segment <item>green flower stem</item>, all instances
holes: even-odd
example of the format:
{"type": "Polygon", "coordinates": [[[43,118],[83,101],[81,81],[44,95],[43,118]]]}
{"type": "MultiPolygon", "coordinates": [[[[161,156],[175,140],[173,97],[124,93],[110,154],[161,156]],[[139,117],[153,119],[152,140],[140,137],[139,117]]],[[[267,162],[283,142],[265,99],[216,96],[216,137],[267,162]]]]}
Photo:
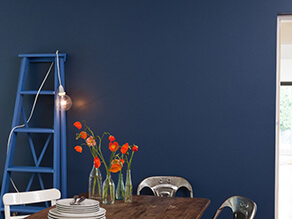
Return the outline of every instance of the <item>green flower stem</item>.
{"type": "Polygon", "coordinates": [[[109,182],[107,183],[106,184],[103,191],[103,196],[106,200],[107,198],[107,193],[109,182]]]}
{"type": "Polygon", "coordinates": [[[132,191],[132,185],[126,185],[126,190],[125,188],[126,192],[125,197],[126,202],[130,202],[131,201],[132,191]]]}
{"type": "Polygon", "coordinates": [[[125,199],[124,197],[125,202],[132,202],[132,185],[131,174],[131,170],[129,169],[128,168],[126,177],[125,190],[125,199]]]}
{"type": "Polygon", "coordinates": [[[103,138],[105,133],[104,132],[101,139],[98,135],[97,137],[99,138],[99,143],[98,150],[95,149],[96,151],[99,155],[104,165],[107,172],[108,174],[108,166],[106,164],[105,160],[101,151],[101,146],[102,138],[103,138]]]}
{"type": "Polygon", "coordinates": [[[97,155],[93,152],[95,152],[93,148],[89,147],[91,153],[94,159],[96,156],[97,155]]]}
{"type": "Polygon", "coordinates": [[[84,124],[86,128],[84,131],[89,130],[89,131],[93,137],[94,135],[94,134],[92,130],[87,126],[86,121],[82,120],[82,121],[84,124]]]}
{"type": "Polygon", "coordinates": [[[109,175],[111,174],[107,175],[106,179],[103,185],[103,190],[102,199],[104,204],[113,204],[115,199],[114,186],[114,184],[113,186],[111,180],[111,175],[109,175]],[[109,187],[111,188],[108,188],[109,187]]]}
{"type": "Polygon", "coordinates": [[[106,132],[103,133],[102,137],[96,136],[94,134],[92,130],[86,125],[86,121],[82,121],[84,124],[86,128],[84,131],[88,130],[95,139],[97,138],[99,139],[99,143],[98,150],[94,147],[89,147],[92,155],[93,155],[94,158],[98,155],[102,161],[105,166],[105,169],[107,170],[107,174],[109,172],[108,169],[109,169],[107,165],[106,164],[105,160],[101,151],[101,146],[102,140],[105,135],[110,135],[110,133],[106,132]]]}
{"type": "Polygon", "coordinates": [[[128,162],[127,169],[129,170],[131,166],[132,159],[134,154],[134,152],[133,150],[129,161],[128,162]]]}
{"type": "Polygon", "coordinates": [[[96,177],[98,184],[98,189],[100,195],[101,193],[101,187],[100,182],[98,178],[99,177],[96,177]]]}
{"type": "Polygon", "coordinates": [[[92,192],[93,197],[95,193],[96,182],[97,182],[98,190],[98,194],[101,194],[101,186],[99,181],[98,176],[95,175],[94,178],[94,180],[92,192]]]}
{"type": "Polygon", "coordinates": [[[123,177],[121,169],[119,172],[119,181],[121,188],[118,188],[121,190],[122,198],[123,200],[125,196],[125,190],[123,186],[122,188],[123,182],[123,177]]]}
{"type": "Polygon", "coordinates": [[[98,177],[94,176],[94,181],[93,186],[92,193],[93,197],[95,193],[95,189],[97,178],[98,177]]]}

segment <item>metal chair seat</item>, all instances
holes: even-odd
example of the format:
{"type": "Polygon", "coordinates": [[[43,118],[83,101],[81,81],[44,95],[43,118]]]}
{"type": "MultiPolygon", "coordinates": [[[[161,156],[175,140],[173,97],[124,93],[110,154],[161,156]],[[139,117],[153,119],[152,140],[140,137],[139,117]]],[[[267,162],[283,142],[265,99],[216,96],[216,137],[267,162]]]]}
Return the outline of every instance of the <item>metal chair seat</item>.
{"type": "Polygon", "coordinates": [[[253,219],[255,216],[257,207],[255,202],[247,198],[239,196],[233,196],[229,198],[219,207],[219,208],[213,217],[213,219],[216,219],[223,209],[223,208],[227,207],[231,208],[231,209],[233,213],[233,218],[236,219],[253,219]]]}
{"type": "Polygon", "coordinates": [[[153,177],[148,177],[141,181],[141,182],[138,186],[137,191],[137,195],[140,195],[140,192],[143,188],[148,187],[151,189],[155,196],[166,197],[173,197],[177,194],[176,193],[179,188],[184,187],[188,189],[190,193],[190,197],[193,197],[193,190],[191,184],[185,179],[181,177],[173,176],[151,176],[153,177]]]}

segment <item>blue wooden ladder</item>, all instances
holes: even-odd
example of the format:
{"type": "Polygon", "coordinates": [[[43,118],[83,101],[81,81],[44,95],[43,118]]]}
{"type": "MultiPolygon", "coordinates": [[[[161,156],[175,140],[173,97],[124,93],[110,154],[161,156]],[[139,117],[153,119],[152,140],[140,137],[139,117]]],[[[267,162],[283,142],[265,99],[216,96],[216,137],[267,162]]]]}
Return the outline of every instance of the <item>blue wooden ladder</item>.
{"type": "MultiPolygon", "coordinates": [[[[12,131],[10,141],[8,143],[8,147],[5,165],[1,190],[0,209],[1,212],[0,219],[4,218],[3,194],[9,192],[11,172],[12,174],[14,172],[32,174],[25,191],[29,191],[36,175],[37,176],[41,189],[45,189],[43,180],[41,174],[46,173],[53,174],[53,180],[52,184],[54,188],[60,189],[63,197],[67,197],[67,188],[66,143],[66,121],[65,112],[56,108],[56,101],[58,98],[58,90],[59,84],[57,59],[59,62],[59,66],[60,78],[63,88],[65,83],[64,63],[66,60],[66,54],[58,54],[58,59],[56,54],[20,54],[21,62],[19,80],[12,124],[12,131]],[[24,112],[24,95],[36,95],[38,90],[25,90],[29,66],[30,63],[54,63],[55,68],[54,77],[54,88],[50,90],[41,90],[39,95],[51,95],[54,100],[54,116],[53,127],[47,128],[30,127],[24,112]],[[19,147],[19,143],[16,143],[18,135],[18,133],[26,133],[29,141],[29,144],[32,154],[34,166],[15,166],[13,165],[15,146],[19,147]],[[35,135],[40,134],[47,134],[48,136],[39,156],[37,157],[31,134],[35,135]],[[50,142],[53,147],[52,167],[43,167],[40,165],[46,151],[50,142]],[[21,125],[20,120],[21,116],[25,126],[20,128],[13,129],[15,127],[21,125]]],[[[19,206],[11,206],[11,211],[14,212],[33,213],[39,211],[45,207],[19,206]]]]}

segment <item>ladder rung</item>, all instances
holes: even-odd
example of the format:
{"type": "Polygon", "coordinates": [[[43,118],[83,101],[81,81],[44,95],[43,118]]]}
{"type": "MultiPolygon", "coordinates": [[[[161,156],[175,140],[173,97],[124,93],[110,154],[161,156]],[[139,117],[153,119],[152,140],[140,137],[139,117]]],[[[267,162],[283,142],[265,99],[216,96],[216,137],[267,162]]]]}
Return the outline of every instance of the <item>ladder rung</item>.
{"type": "MultiPolygon", "coordinates": [[[[49,53],[45,54],[19,54],[19,57],[27,57],[31,58],[32,56],[32,58],[37,57],[56,57],[56,53],[49,53]]],[[[64,53],[59,53],[58,56],[61,57],[66,57],[66,54],[64,53]]]]}
{"type": "MultiPolygon", "coordinates": [[[[32,62],[51,62],[55,61],[56,55],[55,53],[51,54],[21,54],[18,56],[22,58],[24,57],[29,58],[29,61],[32,62]]],[[[62,53],[60,53],[58,54],[59,58],[64,58],[64,61],[66,61],[66,54],[62,53]]]]}
{"type": "MultiPolygon", "coordinates": [[[[31,213],[35,213],[40,211],[44,209],[45,209],[45,207],[29,206],[10,206],[10,211],[13,212],[31,213]]],[[[4,211],[4,207],[1,207],[1,209],[0,207],[1,211],[4,211]]]]}
{"type": "Polygon", "coordinates": [[[15,132],[30,133],[54,133],[54,129],[46,128],[18,128],[13,131],[15,132]]]}
{"type": "Polygon", "coordinates": [[[25,166],[12,166],[14,167],[9,167],[8,166],[7,171],[12,172],[26,172],[43,173],[54,173],[54,169],[50,167],[41,167],[25,166]]]}
{"type": "MultiPolygon", "coordinates": [[[[20,91],[20,94],[23,95],[36,95],[37,93],[37,91],[35,90],[29,90],[25,91],[20,91]]],[[[39,94],[42,95],[54,95],[55,93],[55,91],[43,90],[44,91],[40,91],[39,94]]]]}

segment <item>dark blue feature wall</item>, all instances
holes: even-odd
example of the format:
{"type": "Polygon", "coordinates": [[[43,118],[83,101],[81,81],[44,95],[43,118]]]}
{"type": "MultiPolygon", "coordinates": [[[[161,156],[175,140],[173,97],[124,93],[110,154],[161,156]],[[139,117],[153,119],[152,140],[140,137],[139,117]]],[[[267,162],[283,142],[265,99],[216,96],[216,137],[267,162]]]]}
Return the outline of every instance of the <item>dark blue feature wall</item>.
{"type": "Polygon", "coordinates": [[[185,177],[193,185],[195,197],[208,197],[212,202],[202,218],[210,219],[217,208],[227,197],[238,194],[253,199],[258,205],[257,219],[274,219],[275,137],[276,43],[276,30],[277,12],[292,12],[292,1],[260,0],[256,1],[252,0],[134,0],[115,1],[83,0],[41,1],[31,0],[21,1],[11,0],[1,2],[0,13],[0,76],[1,125],[0,130],[0,180],[2,181],[8,135],[11,127],[20,61],[17,56],[21,53],[54,53],[57,49],[69,55],[65,64],[67,93],[71,96],[74,104],[71,110],[67,112],[68,124],[67,134],[68,140],[68,196],[87,191],[88,177],[92,164],[92,160],[87,149],[81,155],[74,151],[76,130],[72,124],[77,120],[85,120],[97,134],[106,131],[111,132],[120,143],[136,143],[140,147],[134,158],[132,172],[135,192],[139,182],[145,177],[155,175],[176,175],[185,177]]]}

